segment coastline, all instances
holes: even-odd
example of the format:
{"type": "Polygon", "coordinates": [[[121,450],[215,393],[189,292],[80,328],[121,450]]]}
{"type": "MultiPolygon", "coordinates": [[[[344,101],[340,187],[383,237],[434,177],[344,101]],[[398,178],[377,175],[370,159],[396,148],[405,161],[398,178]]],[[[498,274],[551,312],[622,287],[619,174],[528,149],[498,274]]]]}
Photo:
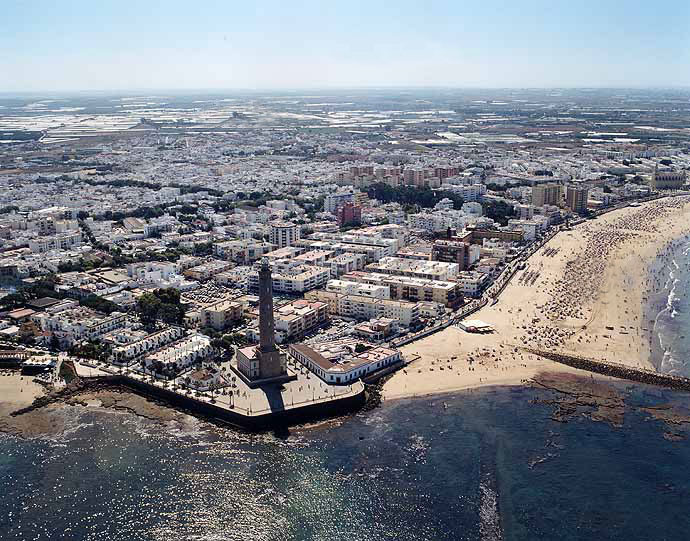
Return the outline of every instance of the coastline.
{"type": "Polygon", "coordinates": [[[519,385],[543,372],[572,372],[576,370],[520,350],[522,346],[619,363],[636,368],[657,369],[660,365],[652,322],[667,303],[663,293],[667,263],[690,237],[690,197],[668,197],[646,203],[638,207],[627,207],[575,226],[572,231],[562,231],[548,242],[529,259],[527,268],[517,273],[496,305],[484,307],[473,316],[492,325],[496,332],[486,335],[471,334],[452,327],[402,348],[405,357],[415,359],[404,370],[397,373],[384,385],[383,396],[385,400],[430,395],[494,385],[519,385]],[[531,272],[534,280],[522,278],[531,272]]]}
{"type": "MultiPolygon", "coordinates": [[[[403,356],[417,359],[390,376],[382,386],[381,400],[431,396],[488,387],[525,385],[543,373],[568,373],[597,378],[602,377],[555,362],[521,349],[528,347],[553,353],[574,354],[640,368],[659,370],[664,352],[654,328],[658,316],[667,307],[669,263],[690,240],[690,197],[677,198],[667,197],[636,207],[623,208],[559,233],[538,250],[528,261],[527,268],[516,273],[495,305],[487,305],[473,316],[492,325],[496,332],[486,335],[468,333],[454,326],[402,347],[403,356]]],[[[16,417],[8,417],[11,412],[28,406],[45,391],[29,377],[15,373],[0,380],[0,431],[30,436],[60,430],[59,403],[16,417]]],[[[92,397],[101,407],[138,413],[168,421],[171,413],[163,405],[147,401],[144,405],[120,395],[118,399],[92,397]],[[159,415],[151,412],[159,408],[167,410],[159,415]]],[[[92,399],[72,401],[77,404],[91,405],[92,399]]]]}
{"type": "MultiPolygon", "coordinates": [[[[660,281],[656,289],[650,292],[648,301],[645,307],[645,320],[649,321],[651,328],[649,336],[651,361],[657,371],[663,371],[663,363],[667,350],[662,343],[660,332],[660,319],[669,309],[669,298],[673,286],[670,275],[672,271],[668,261],[656,261],[660,265],[658,270],[660,281]]],[[[690,242],[690,234],[677,239],[677,245],[670,250],[669,255],[672,262],[682,258],[690,242]]],[[[651,269],[649,275],[653,273],[651,269]]]]}

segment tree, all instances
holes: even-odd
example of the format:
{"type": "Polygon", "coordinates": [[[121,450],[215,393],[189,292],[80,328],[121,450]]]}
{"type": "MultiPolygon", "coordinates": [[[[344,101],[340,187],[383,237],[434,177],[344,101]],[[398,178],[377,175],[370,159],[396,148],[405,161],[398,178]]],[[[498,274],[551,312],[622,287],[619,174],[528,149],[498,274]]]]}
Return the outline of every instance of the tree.
{"type": "Polygon", "coordinates": [[[172,288],[163,288],[155,290],[154,294],[162,303],[177,304],[180,302],[180,298],[181,296],[179,290],[172,288]]]}
{"type": "Polygon", "coordinates": [[[504,201],[496,200],[498,201],[485,201],[482,205],[485,216],[494,220],[502,225],[507,225],[509,217],[515,216],[515,210],[512,205],[509,204],[504,201]]]}
{"type": "Polygon", "coordinates": [[[377,183],[370,186],[367,191],[369,196],[384,203],[395,202],[405,205],[417,205],[423,208],[431,208],[442,199],[447,198],[452,199],[455,209],[459,209],[463,203],[462,197],[453,191],[443,190],[433,190],[429,188],[420,188],[413,186],[403,186],[393,187],[383,183],[377,183]]]}
{"type": "Polygon", "coordinates": [[[0,307],[4,310],[11,310],[19,307],[24,305],[29,299],[25,292],[19,292],[15,293],[12,293],[0,299],[0,307]]]}
{"type": "Polygon", "coordinates": [[[232,346],[243,346],[247,344],[247,339],[243,334],[235,332],[235,333],[228,334],[224,335],[222,339],[229,345],[228,348],[232,346]]]}
{"type": "Polygon", "coordinates": [[[184,311],[179,304],[161,303],[158,314],[159,318],[166,323],[171,324],[181,324],[184,319],[184,311]]]}
{"type": "Polygon", "coordinates": [[[361,353],[367,351],[368,347],[365,344],[361,343],[357,343],[355,346],[355,353],[361,353]]]}
{"type": "Polygon", "coordinates": [[[103,298],[96,295],[89,295],[89,296],[80,300],[80,304],[89,308],[108,314],[120,310],[119,306],[111,301],[103,298]]]}
{"type": "Polygon", "coordinates": [[[146,325],[150,325],[159,319],[170,324],[180,324],[184,321],[185,310],[180,301],[180,292],[173,288],[156,289],[153,293],[146,293],[139,298],[137,302],[137,308],[141,321],[146,325]]]}
{"type": "Polygon", "coordinates": [[[162,303],[158,297],[152,293],[146,293],[137,299],[137,310],[143,324],[151,324],[156,321],[162,303]]]}

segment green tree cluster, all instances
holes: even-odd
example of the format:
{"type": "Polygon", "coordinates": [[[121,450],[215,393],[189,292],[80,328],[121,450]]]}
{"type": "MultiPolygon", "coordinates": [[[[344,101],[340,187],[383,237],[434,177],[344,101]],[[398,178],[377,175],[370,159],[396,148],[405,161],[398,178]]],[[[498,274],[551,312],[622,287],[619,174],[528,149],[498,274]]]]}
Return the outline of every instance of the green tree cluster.
{"type": "Polygon", "coordinates": [[[515,210],[512,205],[500,200],[496,201],[491,200],[482,202],[483,212],[485,216],[492,219],[502,225],[507,225],[509,219],[515,215],[515,210]]]}
{"type": "Polygon", "coordinates": [[[402,205],[417,205],[423,208],[431,208],[444,198],[448,198],[452,200],[455,208],[458,209],[463,205],[463,198],[454,192],[445,190],[433,190],[429,188],[420,188],[412,186],[403,186],[393,187],[384,183],[377,183],[370,186],[367,191],[369,197],[376,199],[384,203],[396,202],[402,205]]]}
{"type": "Polygon", "coordinates": [[[117,304],[96,295],[89,295],[89,296],[80,300],[80,305],[90,308],[94,310],[108,314],[120,310],[120,308],[117,304]]]}
{"type": "Polygon", "coordinates": [[[147,325],[153,325],[158,319],[169,324],[180,324],[184,321],[185,307],[180,301],[180,292],[173,288],[166,288],[164,289],[158,289],[151,293],[146,293],[137,299],[137,311],[142,322],[147,325]]]}

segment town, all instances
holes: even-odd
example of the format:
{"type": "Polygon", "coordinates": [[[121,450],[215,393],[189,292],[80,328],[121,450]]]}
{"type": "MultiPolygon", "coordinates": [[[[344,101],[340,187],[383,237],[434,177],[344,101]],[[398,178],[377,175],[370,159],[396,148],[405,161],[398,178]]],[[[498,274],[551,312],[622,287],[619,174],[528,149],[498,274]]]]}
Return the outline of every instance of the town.
{"type": "MultiPolygon", "coordinates": [[[[267,98],[229,106],[219,100],[203,107],[177,104],[176,110],[128,98],[117,117],[109,113],[63,115],[49,103],[34,104],[31,115],[19,108],[0,122],[5,137],[0,158],[0,278],[0,363],[18,366],[52,389],[62,389],[73,378],[111,378],[164,398],[197,406],[207,414],[249,427],[274,418],[295,419],[332,414],[362,406],[369,384],[413,362],[399,351],[402,346],[453,325],[467,333],[492,332],[491,324],[470,317],[482,306],[494,302],[528,257],[556,232],[613,210],[668,195],[685,194],[690,157],[684,120],[667,113],[661,126],[653,111],[639,106],[646,98],[631,96],[629,107],[612,108],[605,96],[599,101],[552,97],[539,104],[517,96],[430,103],[316,102],[296,95],[286,106],[267,98]]],[[[530,284],[529,272],[519,279],[530,284]]]]}

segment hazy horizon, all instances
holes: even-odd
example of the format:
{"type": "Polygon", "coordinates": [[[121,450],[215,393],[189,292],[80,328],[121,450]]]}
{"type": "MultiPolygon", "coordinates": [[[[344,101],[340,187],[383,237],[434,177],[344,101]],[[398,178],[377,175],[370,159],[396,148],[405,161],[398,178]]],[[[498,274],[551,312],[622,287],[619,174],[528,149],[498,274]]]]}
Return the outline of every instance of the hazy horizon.
{"type": "Polygon", "coordinates": [[[0,58],[0,68],[5,76],[1,93],[162,91],[252,91],[390,88],[516,89],[637,88],[684,88],[690,86],[690,4],[677,0],[666,0],[653,4],[636,0],[623,3],[586,1],[558,5],[542,0],[495,5],[443,0],[421,3],[405,0],[395,3],[354,1],[324,5],[313,1],[283,3],[272,0],[253,5],[209,1],[193,5],[177,0],[139,4],[131,1],[95,3],[77,0],[57,4],[43,1],[29,3],[11,0],[3,5],[0,46],[9,53],[0,58]]]}
{"type": "Polygon", "coordinates": [[[150,92],[185,95],[196,94],[200,95],[209,94],[263,94],[281,92],[292,94],[306,92],[324,92],[342,93],[368,90],[375,91],[398,91],[403,92],[426,91],[505,91],[509,92],[518,91],[580,91],[584,92],[613,91],[659,91],[690,90],[690,84],[686,85],[648,86],[533,86],[478,86],[474,87],[468,86],[401,86],[364,85],[347,87],[342,86],[322,87],[251,87],[186,88],[182,87],[172,88],[161,87],[139,88],[79,88],[59,90],[43,89],[8,91],[0,90],[0,96],[7,98],[37,95],[52,95],[70,97],[82,94],[106,94],[121,95],[134,94],[139,95],[143,92],[150,92]]]}

